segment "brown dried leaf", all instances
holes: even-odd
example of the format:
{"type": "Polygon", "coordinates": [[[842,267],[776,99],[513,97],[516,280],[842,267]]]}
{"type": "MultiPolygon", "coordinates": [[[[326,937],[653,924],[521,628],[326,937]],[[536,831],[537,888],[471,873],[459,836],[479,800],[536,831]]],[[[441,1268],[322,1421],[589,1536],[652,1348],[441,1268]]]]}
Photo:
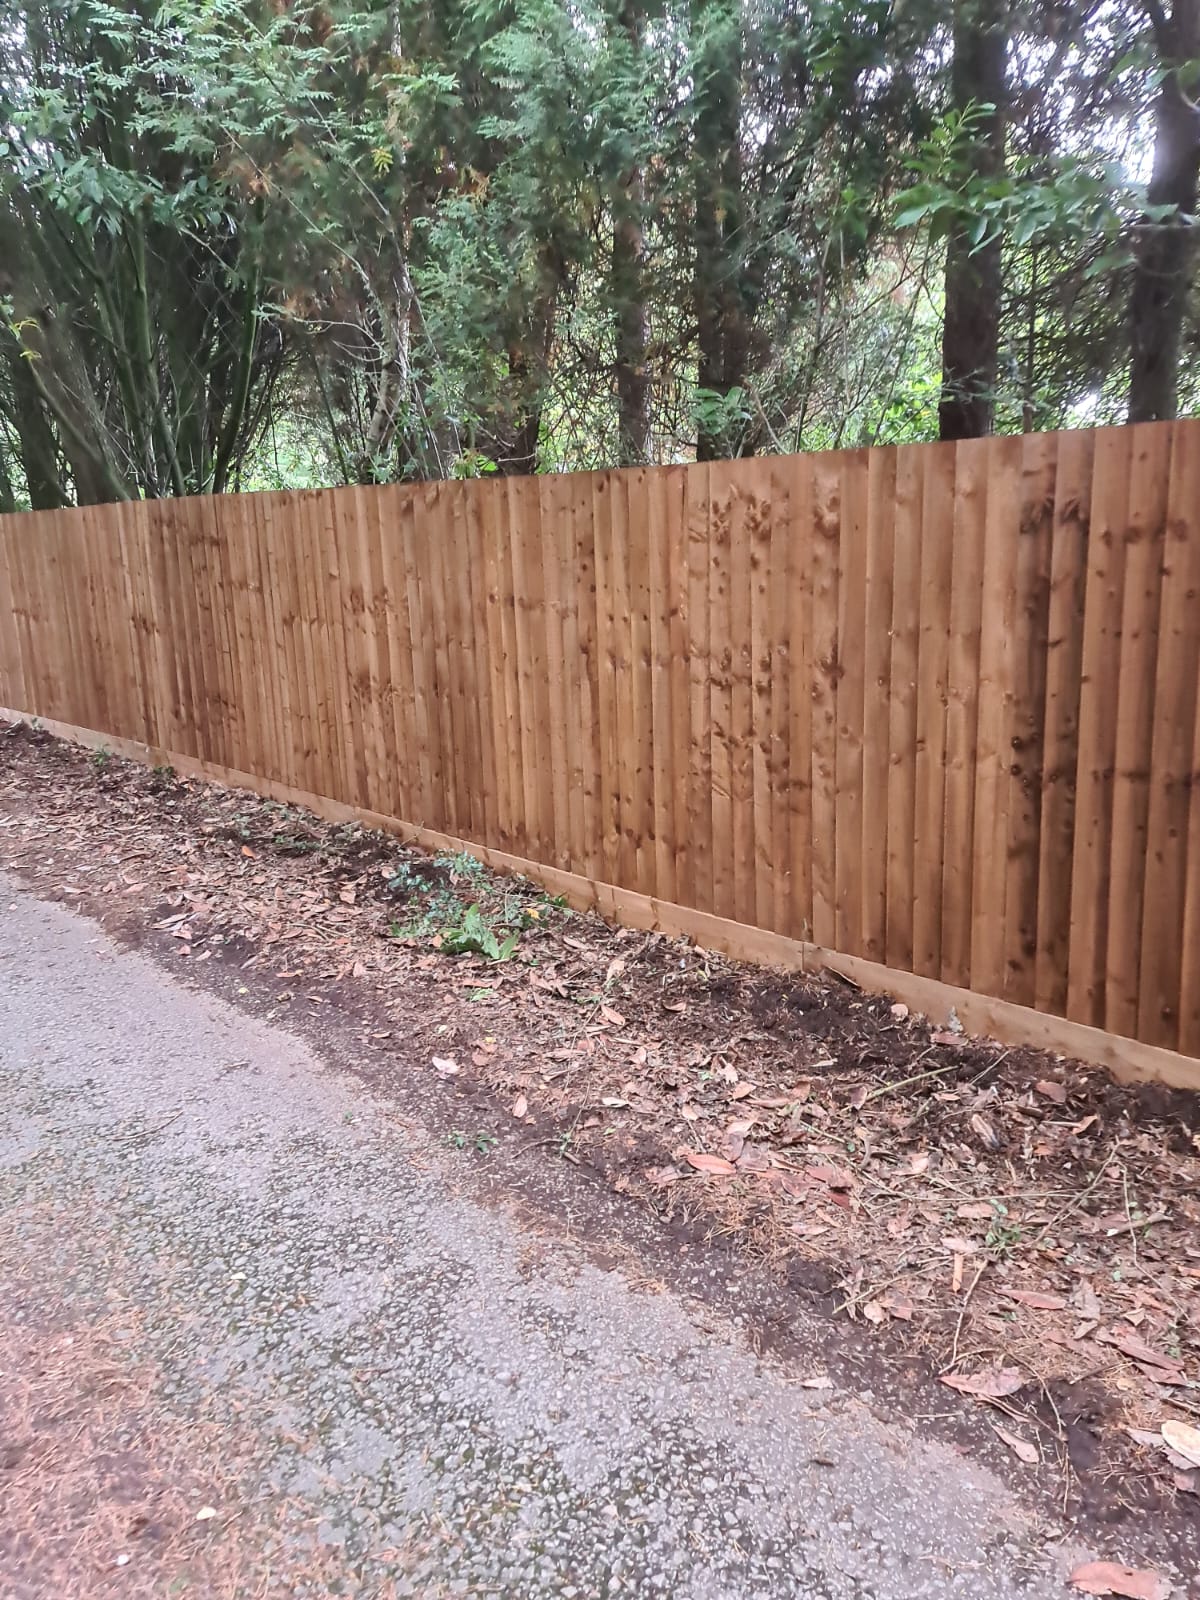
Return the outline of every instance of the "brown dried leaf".
{"type": "Polygon", "coordinates": [[[971,1255],[977,1252],[979,1247],[977,1243],[959,1236],[951,1236],[943,1237],[942,1243],[945,1248],[959,1255],[971,1255]]]}
{"type": "Polygon", "coordinates": [[[991,1221],[995,1213],[994,1207],[989,1202],[979,1202],[962,1205],[958,1208],[955,1214],[958,1219],[991,1221]]]}
{"type": "Polygon", "coordinates": [[[913,1207],[908,1206],[895,1213],[887,1221],[887,1231],[891,1237],[899,1237],[911,1229],[913,1218],[913,1207]]]}
{"type": "Polygon", "coordinates": [[[705,1153],[685,1150],[682,1154],[687,1163],[695,1169],[706,1174],[727,1176],[735,1173],[736,1169],[732,1163],[718,1156],[705,1153]]]}
{"type": "Polygon", "coordinates": [[[753,1092],[753,1086],[751,1083],[742,1081],[737,1083],[731,1088],[729,1098],[733,1100],[739,1100],[744,1098],[753,1092]]]}
{"type": "Polygon", "coordinates": [[[1057,1104],[1064,1105],[1067,1099],[1067,1090],[1064,1085],[1048,1080],[1040,1080],[1034,1085],[1037,1093],[1057,1104]]]}
{"type": "Polygon", "coordinates": [[[945,1385],[972,1397],[987,1400],[1004,1398],[1017,1392],[1027,1381],[1025,1375],[1017,1368],[993,1368],[974,1375],[942,1374],[939,1379],[945,1385]]]}
{"type": "Polygon", "coordinates": [[[613,1008],[603,1004],[600,1008],[600,1015],[607,1024],[614,1027],[623,1027],[626,1020],[624,1016],[613,1008]]]}
{"type": "Polygon", "coordinates": [[[993,1125],[980,1114],[974,1113],[970,1120],[970,1126],[987,1149],[994,1151],[1000,1148],[1001,1140],[993,1125]]]}
{"type": "Polygon", "coordinates": [[[1171,1586],[1161,1574],[1147,1569],[1136,1570],[1117,1563],[1096,1560],[1077,1567],[1070,1575],[1070,1583],[1081,1592],[1095,1596],[1121,1596],[1128,1600],[1167,1600],[1171,1586]]]}
{"type": "Polygon", "coordinates": [[[1186,1461],[1189,1466],[1200,1467],[1200,1429],[1186,1422],[1172,1419],[1163,1423],[1161,1429],[1162,1436],[1168,1446],[1186,1461]]]}
{"type": "Polygon", "coordinates": [[[512,1115],[518,1119],[522,1119],[527,1115],[528,1109],[528,1104],[527,1097],[523,1094],[519,1094],[512,1107],[512,1115]]]}
{"type": "Polygon", "coordinates": [[[606,988],[624,972],[626,964],[625,957],[617,956],[610,961],[607,967],[603,984],[606,988]]]}
{"type": "Polygon", "coordinates": [[[850,1107],[855,1110],[860,1110],[866,1102],[869,1097],[870,1090],[865,1086],[861,1086],[856,1088],[850,1097],[849,1102],[850,1107]]]}
{"type": "Polygon", "coordinates": [[[1130,1329],[1119,1328],[1115,1330],[1099,1330],[1094,1336],[1098,1342],[1112,1345],[1132,1360],[1171,1375],[1170,1377],[1157,1376],[1155,1381],[1166,1382],[1178,1377],[1182,1365],[1180,1361],[1154,1349],[1130,1329]]]}
{"type": "Polygon", "coordinates": [[[896,1320],[911,1321],[914,1309],[912,1301],[905,1295],[894,1289],[890,1289],[881,1296],[881,1303],[890,1316],[896,1320]]]}
{"type": "Polygon", "coordinates": [[[652,1167],[645,1169],[645,1176],[652,1186],[659,1188],[665,1187],[680,1180],[682,1175],[678,1169],[672,1166],[652,1167]]]}
{"type": "Polygon", "coordinates": [[[687,1009],[686,1002],[682,1001],[664,1002],[664,1009],[669,1012],[678,1013],[684,1013],[687,1009]]]}
{"type": "Polygon", "coordinates": [[[1067,1300],[1061,1295],[1032,1290],[1002,1286],[998,1292],[1008,1298],[1035,1309],[1051,1311],[1066,1309],[1067,1300]]]}
{"type": "Polygon", "coordinates": [[[805,1173],[814,1181],[822,1183],[833,1190],[850,1190],[854,1185],[854,1176],[843,1169],[828,1165],[806,1166],[805,1173]]]}
{"type": "Polygon", "coordinates": [[[884,1322],[887,1314],[884,1306],[878,1300],[873,1300],[864,1304],[862,1308],[863,1317],[872,1325],[878,1325],[884,1322]]]}
{"type": "Polygon", "coordinates": [[[1038,1463],[1040,1456],[1036,1446],[1031,1442],[1012,1433],[996,1423],[992,1423],[993,1429],[1000,1439],[1024,1462],[1031,1465],[1038,1463]]]}

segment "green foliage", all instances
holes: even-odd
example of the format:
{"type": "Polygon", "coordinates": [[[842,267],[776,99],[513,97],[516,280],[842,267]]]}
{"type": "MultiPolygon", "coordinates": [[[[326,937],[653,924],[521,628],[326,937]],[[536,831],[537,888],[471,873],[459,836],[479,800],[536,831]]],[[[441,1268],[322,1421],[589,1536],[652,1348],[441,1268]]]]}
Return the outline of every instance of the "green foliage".
{"type": "MultiPolygon", "coordinates": [[[[626,458],[631,407],[649,460],[931,437],[937,430],[946,240],[1003,251],[995,414],[1005,428],[1118,416],[1126,397],[1130,283],[1147,230],[1184,227],[1189,209],[1148,198],[1155,97],[1170,73],[1136,0],[1010,10],[1003,161],[985,175],[971,157],[991,109],[952,94],[949,13],[925,0],[667,0],[617,7],[592,0],[337,0],[321,8],[270,7],[255,0],[25,0],[0,35],[0,511],[125,497],[598,467],[626,458]]],[[[1183,403],[1200,401],[1195,294],[1187,301],[1183,403]]]]}

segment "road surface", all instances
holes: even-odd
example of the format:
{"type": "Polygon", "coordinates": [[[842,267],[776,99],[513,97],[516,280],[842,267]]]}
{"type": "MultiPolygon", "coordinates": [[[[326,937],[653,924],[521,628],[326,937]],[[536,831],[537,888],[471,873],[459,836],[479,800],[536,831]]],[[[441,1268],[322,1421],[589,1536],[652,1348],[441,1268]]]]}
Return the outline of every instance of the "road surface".
{"type": "MultiPolygon", "coordinates": [[[[199,1418],[227,1468],[208,1539],[236,1539],[249,1593],[330,1593],[371,1595],[552,1597],[671,1596],[681,1600],[811,1597],[827,1600],[1064,1595],[1064,1572],[1089,1551],[1057,1542],[1004,1483],[950,1445],[879,1420],[861,1396],[803,1384],[821,1365],[754,1355],[735,1319],[602,1263],[577,1236],[553,1234],[498,1200],[485,1180],[486,1154],[451,1147],[293,1035],[178,979],[67,909],[34,899],[0,875],[0,1301],[14,1326],[24,1318],[22,1286],[74,1328],[121,1313],[128,1326],[115,1359],[151,1372],[163,1439],[199,1418]],[[310,1587],[282,1575],[311,1548],[325,1565],[310,1587]]],[[[116,1594],[165,1557],[119,1526],[74,1582],[79,1595],[116,1594]]],[[[33,1569],[0,1574],[5,1594],[38,1593],[33,1569]]],[[[0,1354],[0,1382],[17,1381],[0,1354]]]]}

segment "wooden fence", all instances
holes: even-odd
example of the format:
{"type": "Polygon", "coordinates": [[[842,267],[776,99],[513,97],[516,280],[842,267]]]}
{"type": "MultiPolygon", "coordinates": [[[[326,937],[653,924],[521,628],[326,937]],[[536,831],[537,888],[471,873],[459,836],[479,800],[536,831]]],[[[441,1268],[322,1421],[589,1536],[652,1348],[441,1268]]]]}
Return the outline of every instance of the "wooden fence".
{"type": "MultiPolygon", "coordinates": [[[[696,912],[837,952],[856,976],[870,963],[1191,1055],[1200,1054],[1200,420],[1171,424],[571,476],[166,501],[7,517],[0,522],[0,704],[251,778],[263,788],[321,797],[539,866],[543,875],[666,926],[730,931],[696,912]]],[[[745,934],[750,954],[788,948],[745,934]]]]}

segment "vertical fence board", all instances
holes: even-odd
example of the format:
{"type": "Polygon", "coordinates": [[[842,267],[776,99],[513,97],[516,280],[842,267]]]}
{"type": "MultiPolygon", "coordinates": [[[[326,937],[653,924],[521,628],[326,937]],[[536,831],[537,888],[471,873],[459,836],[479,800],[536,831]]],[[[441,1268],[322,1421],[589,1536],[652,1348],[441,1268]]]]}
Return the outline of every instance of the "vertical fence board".
{"type": "Polygon", "coordinates": [[[592,479],[584,476],[572,479],[574,541],[571,547],[571,578],[575,587],[580,673],[575,710],[580,719],[581,734],[583,839],[580,859],[574,869],[595,880],[603,876],[604,803],[601,787],[602,768],[599,701],[602,666],[598,651],[597,618],[597,574],[592,479]]]}
{"type": "MultiPolygon", "coordinates": [[[[917,447],[902,447],[896,454],[894,492],[893,577],[888,674],[887,768],[886,919],[884,960],[889,964],[910,969],[913,963],[916,772],[918,725],[918,677],[921,589],[921,526],[925,453],[917,447]]],[[[870,808],[865,806],[865,827],[870,828],[870,808]]]]}
{"type": "Polygon", "coordinates": [[[1131,1035],[1138,1025],[1140,940],[1146,863],[1157,644],[1167,510],[1171,432],[1152,425],[1133,429],[1121,629],[1120,660],[1115,712],[1116,736],[1106,958],[1104,1027],[1131,1035]]]}
{"type": "Polygon", "coordinates": [[[893,605],[896,576],[895,529],[898,461],[895,447],[884,447],[868,452],[863,669],[863,692],[861,812],[862,893],[861,898],[861,954],[882,963],[887,955],[889,841],[895,821],[889,814],[890,731],[892,696],[893,605]]]}
{"type": "Polygon", "coordinates": [[[599,812],[601,832],[601,877],[608,882],[619,882],[622,817],[621,771],[618,746],[618,681],[621,669],[613,572],[613,550],[616,534],[612,512],[613,484],[619,481],[613,473],[598,473],[593,480],[593,514],[596,599],[598,701],[600,761],[599,812]]]}
{"type": "Polygon", "coordinates": [[[651,651],[651,475],[642,467],[621,475],[625,486],[629,640],[629,786],[633,823],[633,867],[635,887],[647,893],[655,893],[656,854],[654,797],[653,712],[653,667],[651,651]]]}
{"type": "Polygon", "coordinates": [[[773,541],[773,550],[781,544],[780,571],[787,574],[787,648],[786,795],[788,858],[787,913],[783,930],[798,938],[813,938],[814,898],[814,697],[817,687],[813,607],[815,555],[813,461],[806,457],[796,457],[778,468],[788,493],[778,515],[783,539],[773,541]]]}
{"type": "Polygon", "coordinates": [[[793,585],[799,582],[792,568],[792,479],[786,462],[776,459],[770,463],[770,515],[761,555],[766,604],[765,622],[767,657],[762,669],[768,678],[769,722],[766,768],[768,803],[771,809],[771,865],[770,900],[763,913],[766,925],[781,933],[790,932],[792,898],[796,888],[791,835],[791,775],[789,743],[791,720],[791,648],[790,611],[793,585]]]}
{"type": "Polygon", "coordinates": [[[1008,769],[1006,876],[1003,921],[1004,994],[1019,1004],[1032,1004],[1036,974],[1046,674],[1056,455],[1053,438],[1031,434],[1023,440],[1016,547],[1015,598],[1011,655],[1012,702],[1007,744],[1001,758],[1008,769]]]}
{"type": "Polygon", "coordinates": [[[754,769],[753,612],[751,554],[751,531],[754,515],[753,481],[743,463],[729,470],[729,684],[728,763],[732,836],[733,916],[741,922],[755,922],[756,875],[754,769]]]}
{"type": "Polygon", "coordinates": [[[1103,1024],[1114,766],[1116,755],[1116,708],[1131,457],[1131,430],[1107,429],[1097,432],[1094,458],[1082,652],[1067,1016],[1098,1027],[1103,1024]]]}
{"type": "Polygon", "coordinates": [[[733,834],[733,778],[731,745],[733,704],[732,683],[731,588],[732,502],[731,466],[728,462],[713,463],[709,470],[709,670],[711,683],[708,736],[711,750],[711,777],[713,896],[712,908],[716,914],[731,919],[735,914],[735,865],[730,844],[733,834]]]}
{"type": "Polygon", "coordinates": [[[666,520],[667,648],[669,658],[670,698],[670,768],[673,856],[671,871],[675,900],[688,904],[692,897],[692,841],[689,825],[690,764],[688,759],[689,741],[690,695],[688,657],[688,566],[687,477],[684,467],[674,466],[664,470],[664,512],[666,520]]]}
{"type": "Polygon", "coordinates": [[[691,904],[702,911],[713,910],[713,807],[711,746],[710,591],[711,569],[709,556],[710,470],[706,463],[687,469],[685,507],[688,569],[687,576],[688,611],[689,727],[688,817],[690,845],[691,904]]]}
{"type": "Polygon", "coordinates": [[[647,474],[645,492],[649,588],[647,709],[650,717],[643,725],[649,730],[648,771],[652,808],[654,894],[669,901],[677,900],[674,801],[675,779],[673,758],[672,679],[670,593],[671,532],[668,500],[669,480],[664,473],[647,474]]]}
{"type": "Polygon", "coordinates": [[[969,987],[971,969],[977,730],[989,448],[987,441],[967,441],[956,445],[945,749],[945,778],[941,940],[941,976],[945,981],[969,987]]]}
{"type": "MultiPolygon", "coordinates": [[[[1182,985],[1188,938],[1186,907],[1189,866],[1196,874],[1196,863],[1188,861],[1189,801],[1193,788],[1200,788],[1200,751],[1194,743],[1200,695],[1200,542],[1193,518],[1200,503],[1200,451],[1179,431],[1171,455],[1155,677],[1144,898],[1138,946],[1141,952],[1137,1038],[1173,1048],[1180,1044],[1182,985]]],[[[1189,988],[1197,979],[1194,961],[1188,974],[1189,988]]]]}
{"type": "Polygon", "coordinates": [[[836,657],[836,718],[834,868],[835,886],[835,947],[861,952],[863,948],[863,794],[863,751],[865,707],[866,593],[869,487],[866,451],[841,452],[840,572],[838,598],[838,639],[836,657]]]}
{"type": "Polygon", "coordinates": [[[837,813],[837,701],[840,666],[839,620],[842,496],[841,462],[837,454],[814,458],[812,465],[812,492],[813,496],[811,680],[812,684],[811,772],[812,866],[812,937],[819,944],[834,948],[837,938],[836,834],[837,813]]]}
{"type": "Polygon", "coordinates": [[[924,475],[921,500],[919,625],[914,773],[913,895],[912,912],[913,969],[920,974],[939,978],[942,968],[943,876],[944,869],[947,735],[954,528],[956,452],[954,444],[947,442],[923,451],[924,475]]]}
{"type": "Polygon", "coordinates": [[[1042,813],[1039,834],[1037,946],[1033,1003],[1041,1009],[1062,1013],[1066,1006],[1070,932],[1084,604],[1087,568],[1093,451],[1091,434],[1061,434],[1057,441],[1047,635],[1041,801],[1042,813]]]}
{"type": "Polygon", "coordinates": [[[773,501],[775,478],[770,460],[744,465],[746,528],[750,614],[751,748],[752,809],[751,852],[753,867],[753,921],[768,928],[775,924],[775,879],[785,876],[785,861],[777,848],[771,774],[775,765],[772,712],[774,641],[771,631],[770,575],[771,527],[776,511],[773,501]]]}

